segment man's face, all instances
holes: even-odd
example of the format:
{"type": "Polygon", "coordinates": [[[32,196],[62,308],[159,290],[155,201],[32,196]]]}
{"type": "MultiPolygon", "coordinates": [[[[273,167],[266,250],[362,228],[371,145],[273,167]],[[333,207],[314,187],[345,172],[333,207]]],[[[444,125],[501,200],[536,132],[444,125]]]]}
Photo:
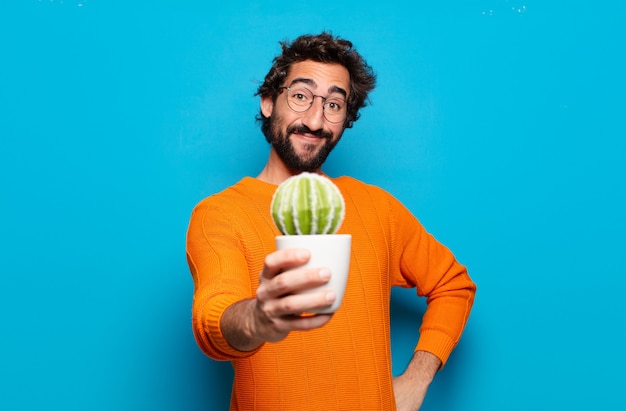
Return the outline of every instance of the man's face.
{"type": "MultiPolygon", "coordinates": [[[[336,123],[329,122],[324,116],[323,105],[323,98],[315,97],[312,106],[304,112],[296,112],[287,105],[287,90],[283,90],[274,103],[271,98],[261,98],[261,108],[264,115],[270,118],[271,132],[271,143],[273,148],[286,167],[294,171],[315,171],[319,169],[340,139],[344,129],[344,122],[336,123]]],[[[315,62],[307,60],[293,64],[283,86],[292,88],[305,87],[315,95],[327,98],[337,97],[347,101],[349,90],[349,74],[346,68],[338,64],[331,64],[315,62]]]]}

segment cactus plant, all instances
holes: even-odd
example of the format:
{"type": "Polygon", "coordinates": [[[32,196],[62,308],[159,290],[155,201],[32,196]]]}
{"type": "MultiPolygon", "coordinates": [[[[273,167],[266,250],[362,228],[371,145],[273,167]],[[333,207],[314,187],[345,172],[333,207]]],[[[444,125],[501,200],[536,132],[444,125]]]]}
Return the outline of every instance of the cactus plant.
{"type": "Polygon", "coordinates": [[[337,232],[343,221],[345,214],[345,203],[341,192],[331,180],[319,174],[304,172],[289,178],[279,185],[272,199],[271,210],[272,217],[279,231],[286,235],[332,234],[337,232]]]}

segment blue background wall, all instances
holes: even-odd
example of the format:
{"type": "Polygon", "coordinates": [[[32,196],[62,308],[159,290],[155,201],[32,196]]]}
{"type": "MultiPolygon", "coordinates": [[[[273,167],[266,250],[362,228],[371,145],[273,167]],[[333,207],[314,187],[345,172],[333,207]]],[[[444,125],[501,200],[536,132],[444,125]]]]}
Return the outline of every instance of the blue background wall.
{"type": "MultiPolygon", "coordinates": [[[[1,360],[0,409],[183,410],[226,409],[230,388],[231,366],[206,359],[197,348],[190,330],[191,281],[183,251],[189,213],[196,202],[247,175],[257,175],[269,150],[254,120],[259,103],[253,95],[279,48],[277,41],[326,29],[352,40],[378,73],[379,87],[371,96],[372,103],[328,160],[326,171],[332,175],[347,174],[381,186],[402,200],[441,241],[450,246],[480,286],[476,304],[462,341],[431,389],[423,410],[626,410],[623,392],[626,328],[624,248],[626,151],[624,49],[626,7],[620,1],[441,1],[241,2],[45,0],[3,1],[0,7],[0,147],[1,231],[0,266],[1,360]]],[[[414,345],[423,304],[403,290],[394,293],[393,348],[394,373],[401,372],[414,345]]]]}

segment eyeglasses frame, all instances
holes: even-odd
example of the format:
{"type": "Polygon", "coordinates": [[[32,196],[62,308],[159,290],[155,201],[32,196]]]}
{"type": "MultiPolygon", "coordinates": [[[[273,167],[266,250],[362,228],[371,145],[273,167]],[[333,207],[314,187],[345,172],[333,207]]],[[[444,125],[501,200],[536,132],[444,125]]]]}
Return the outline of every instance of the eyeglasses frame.
{"type": "MultiPolygon", "coordinates": [[[[316,96],[322,99],[323,116],[326,121],[333,124],[338,124],[346,121],[347,115],[347,101],[343,99],[333,97],[333,99],[341,100],[345,105],[345,110],[343,119],[336,121],[329,120],[326,116],[326,110],[325,112],[326,102],[328,98],[321,95],[314,94],[309,88],[301,86],[301,88],[308,91],[312,95],[312,99],[310,105],[302,111],[295,110],[289,103],[289,93],[286,94],[286,99],[288,107],[293,111],[297,113],[305,113],[313,106],[316,96]]],[[[289,92],[294,87],[280,86],[281,93],[284,88],[289,92]]]]}

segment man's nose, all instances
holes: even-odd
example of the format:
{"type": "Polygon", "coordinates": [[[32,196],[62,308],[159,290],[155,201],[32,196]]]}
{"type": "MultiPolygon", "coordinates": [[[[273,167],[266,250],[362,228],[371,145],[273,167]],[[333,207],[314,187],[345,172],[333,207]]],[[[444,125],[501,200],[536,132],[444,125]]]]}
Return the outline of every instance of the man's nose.
{"type": "Polygon", "coordinates": [[[324,107],[323,109],[324,100],[321,98],[314,98],[312,106],[304,113],[302,120],[303,124],[307,126],[310,130],[314,131],[319,130],[323,128],[324,118],[324,107]]]}

